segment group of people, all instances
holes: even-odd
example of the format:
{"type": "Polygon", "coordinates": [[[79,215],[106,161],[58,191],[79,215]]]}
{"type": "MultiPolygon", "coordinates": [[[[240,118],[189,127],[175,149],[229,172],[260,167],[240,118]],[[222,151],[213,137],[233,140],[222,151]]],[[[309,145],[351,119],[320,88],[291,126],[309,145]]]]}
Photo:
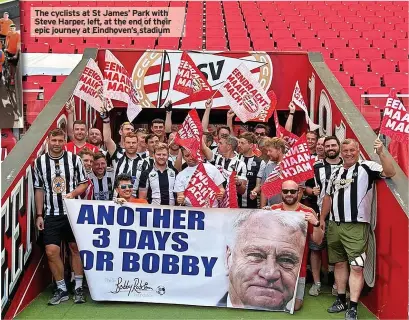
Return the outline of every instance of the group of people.
{"type": "MultiPolygon", "coordinates": [[[[314,178],[300,184],[290,180],[283,181],[281,193],[270,197],[264,196],[261,187],[275,168],[280,165],[288,147],[282,137],[269,137],[269,127],[259,123],[252,132],[243,132],[236,138],[233,128],[233,111],[227,113],[227,125],[219,126],[215,132],[208,132],[212,100],[207,100],[202,120],[203,136],[200,148],[204,159],[200,160],[190,150],[174,143],[177,130],[171,122],[172,108],[171,103],[166,104],[166,120],[154,118],[148,131],[129,122],[122,123],[119,130],[120,141],[116,143],[113,138],[109,113],[100,113],[104,129],[88,128],[85,122],[74,119],[74,100],[67,104],[68,122],[68,137],[71,141],[67,143],[66,134],[62,129],[51,130],[48,135],[48,151],[35,160],[35,195],[37,214],[37,227],[44,232],[44,240],[49,263],[57,288],[49,302],[52,306],[68,299],[68,292],[64,277],[64,269],[60,254],[60,245],[62,241],[68,242],[71,255],[70,261],[75,281],[74,302],[79,303],[86,302],[82,288],[83,271],[77,246],[66,215],[63,199],[81,198],[92,200],[113,200],[120,204],[131,202],[165,205],[192,206],[190,199],[185,196],[185,190],[201,161],[208,176],[218,187],[216,198],[209,206],[218,207],[223,198],[230,175],[234,173],[239,208],[280,210],[303,212],[309,225],[307,239],[300,271],[296,295],[295,310],[300,309],[303,301],[308,258],[311,250],[310,261],[314,282],[309,292],[311,296],[318,296],[321,288],[321,258],[327,250],[330,264],[334,265],[336,302],[327,310],[331,313],[346,311],[346,319],[357,319],[357,304],[363,285],[363,272],[370,225],[371,207],[375,180],[390,177],[395,174],[391,159],[384,154],[382,142],[377,139],[373,144],[382,164],[360,159],[359,143],[352,138],[340,142],[336,136],[319,137],[315,131],[306,132],[307,143],[311,156],[315,157],[314,178]],[[348,279],[350,294],[349,306],[345,301],[348,279]]],[[[235,295],[230,297],[232,305],[246,305],[245,291],[241,297],[240,290],[235,290],[235,295]]],[[[295,107],[291,103],[286,129],[291,131],[295,107]]],[[[266,284],[271,284],[274,280],[265,278],[266,284]]],[[[259,294],[268,294],[269,289],[259,294]]],[[[264,277],[261,272],[256,277],[264,277]]]]}
{"type": "Polygon", "coordinates": [[[20,33],[17,32],[16,26],[10,18],[8,12],[4,12],[2,18],[0,18],[0,44],[1,42],[0,51],[0,83],[3,78],[3,64],[7,58],[10,63],[10,77],[11,75],[10,84],[14,86],[16,69],[18,62],[21,50],[21,38],[20,33]]]}

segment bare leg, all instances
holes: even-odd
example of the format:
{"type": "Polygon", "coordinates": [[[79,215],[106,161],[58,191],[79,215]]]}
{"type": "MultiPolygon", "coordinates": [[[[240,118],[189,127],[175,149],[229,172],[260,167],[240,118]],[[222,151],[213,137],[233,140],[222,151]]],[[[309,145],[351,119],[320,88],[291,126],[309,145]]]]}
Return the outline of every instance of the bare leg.
{"type": "Polygon", "coordinates": [[[335,280],[337,287],[338,294],[345,294],[346,292],[346,287],[348,279],[349,273],[348,267],[348,263],[349,262],[345,261],[344,262],[340,262],[335,264],[335,271],[334,269],[335,280]]]}
{"type": "Polygon", "coordinates": [[[60,256],[60,247],[56,245],[51,244],[46,246],[46,252],[50,269],[55,280],[59,281],[64,279],[64,266],[60,256]]]}
{"type": "Polygon", "coordinates": [[[363,268],[361,267],[355,266],[351,266],[351,270],[349,278],[350,294],[350,300],[354,302],[358,302],[364,283],[363,268]]]}
{"type": "Polygon", "coordinates": [[[320,282],[320,278],[321,262],[321,251],[316,251],[312,250],[311,253],[310,259],[312,272],[313,278],[315,284],[320,282]]]}
{"type": "Polygon", "coordinates": [[[82,263],[80,257],[79,251],[76,243],[72,242],[73,243],[69,243],[69,247],[71,252],[72,260],[71,264],[75,275],[83,275],[83,268],[82,263]]]}

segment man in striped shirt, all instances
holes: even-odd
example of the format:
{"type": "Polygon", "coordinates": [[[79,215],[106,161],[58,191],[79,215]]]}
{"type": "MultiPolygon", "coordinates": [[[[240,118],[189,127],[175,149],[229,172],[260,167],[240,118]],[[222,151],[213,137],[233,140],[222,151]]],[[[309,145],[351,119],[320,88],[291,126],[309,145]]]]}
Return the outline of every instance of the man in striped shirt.
{"type": "MultiPolygon", "coordinates": [[[[325,158],[321,161],[316,162],[314,165],[314,174],[313,185],[307,187],[306,193],[311,194],[317,197],[317,201],[316,202],[320,213],[321,211],[323,198],[324,198],[327,185],[331,175],[335,169],[342,165],[342,158],[340,158],[340,142],[336,136],[330,136],[325,138],[323,143],[325,158]]],[[[324,239],[320,245],[319,245],[310,240],[309,246],[311,253],[311,266],[314,283],[308,293],[313,296],[318,296],[320,292],[321,286],[320,276],[322,251],[327,247],[326,238],[324,235],[324,239]]],[[[317,144],[317,153],[319,148],[320,138],[317,144]]]]}
{"type": "Polygon", "coordinates": [[[177,173],[177,171],[173,166],[168,163],[169,154],[167,145],[164,143],[160,143],[154,147],[154,164],[141,173],[139,184],[139,198],[148,200],[148,203],[159,205],[174,205],[175,203],[174,191],[173,191],[177,173]]]}
{"type": "Polygon", "coordinates": [[[211,153],[213,152],[202,143],[202,147],[205,151],[205,154],[207,158],[222,174],[225,179],[226,179],[224,186],[225,188],[233,171],[236,171],[235,182],[236,186],[238,195],[241,195],[245,193],[247,185],[247,172],[245,163],[240,159],[238,154],[236,154],[236,150],[238,145],[238,139],[231,135],[226,136],[222,136],[218,143],[218,150],[219,154],[215,155],[211,153]]]}
{"type": "Polygon", "coordinates": [[[242,160],[246,166],[246,176],[248,181],[245,193],[243,195],[239,195],[238,200],[239,206],[242,208],[258,208],[257,198],[261,190],[261,178],[263,174],[265,167],[265,162],[254,154],[253,149],[257,143],[257,139],[254,133],[246,132],[241,134],[239,138],[238,150],[241,155],[242,160]]]}
{"type": "Polygon", "coordinates": [[[91,178],[92,170],[94,159],[94,153],[90,150],[86,148],[85,148],[81,150],[81,152],[77,155],[79,155],[83,163],[86,173],[88,180],[88,186],[86,190],[80,197],[85,200],[94,200],[94,188],[93,183],[91,178]]]}
{"type": "Polygon", "coordinates": [[[353,139],[345,139],[341,145],[341,153],[344,163],[339,168],[335,169],[329,180],[326,190],[326,194],[323,201],[320,222],[324,227],[326,217],[330,212],[330,218],[327,237],[328,245],[329,262],[335,264],[335,277],[338,293],[337,299],[327,311],[332,313],[346,310],[345,319],[357,319],[357,305],[364,282],[363,270],[366,254],[370,224],[374,186],[375,181],[382,178],[394,177],[395,171],[392,159],[383,153],[383,143],[377,138],[374,143],[374,148],[379,156],[381,164],[371,161],[359,161],[359,143],[353,139]],[[348,310],[346,303],[346,285],[349,278],[350,302],[348,310]],[[350,266],[350,275],[348,268],[348,261],[350,266]]]}
{"type": "Polygon", "coordinates": [[[84,168],[80,157],[70,152],[64,151],[64,146],[66,142],[65,132],[61,129],[57,128],[49,132],[48,137],[48,152],[36,159],[34,165],[34,180],[36,211],[36,225],[38,229],[44,231],[44,237],[45,249],[51,271],[57,284],[57,289],[54,293],[53,297],[49,300],[49,305],[55,305],[61,302],[69,299],[67,288],[64,279],[64,266],[60,256],[60,245],[63,240],[68,242],[72,257],[72,266],[75,276],[75,288],[74,303],[85,303],[82,287],[83,269],[77,245],[67,217],[63,199],[71,199],[78,198],[87,188],[88,182],[84,168]]]}
{"type": "Polygon", "coordinates": [[[90,175],[93,184],[94,190],[94,196],[95,200],[112,200],[113,196],[113,189],[115,178],[113,169],[107,167],[107,163],[106,158],[102,153],[96,153],[94,156],[94,160],[92,170],[93,171],[90,175]]]}

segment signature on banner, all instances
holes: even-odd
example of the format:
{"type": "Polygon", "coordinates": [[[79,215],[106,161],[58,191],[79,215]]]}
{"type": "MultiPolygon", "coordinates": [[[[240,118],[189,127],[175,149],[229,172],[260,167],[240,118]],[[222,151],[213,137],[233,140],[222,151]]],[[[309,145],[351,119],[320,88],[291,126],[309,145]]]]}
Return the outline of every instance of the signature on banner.
{"type": "Polygon", "coordinates": [[[144,281],[143,280],[138,278],[134,278],[133,280],[125,280],[121,278],[123,277],[118,277],[117,281],[116,279],[115,287],[114,291],[110,291],[112,292],[110,293],[117,294],[121,292],[128,292],[128,296],[132,293],[140,294],[143,291],[151,291],[154,289],[150,287],[149,288],[148,282],[144,281]]]}

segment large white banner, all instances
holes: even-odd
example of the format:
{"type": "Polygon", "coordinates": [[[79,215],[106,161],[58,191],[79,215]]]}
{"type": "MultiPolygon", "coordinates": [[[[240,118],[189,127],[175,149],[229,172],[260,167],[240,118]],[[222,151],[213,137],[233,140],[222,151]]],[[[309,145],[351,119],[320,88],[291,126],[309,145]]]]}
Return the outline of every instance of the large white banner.
{"type": "Polygon", "coordinates": [[[148,205],[128,203],[120,206],[113,202],[101,201],[65,200],[71,225],[78,244],[92,299],[99,301],[145,302],[230,307],[292,312],[298,277],[306,239],[306,222],[302,213],[281,211],[230,209],[210,209],[148,205]]]}

